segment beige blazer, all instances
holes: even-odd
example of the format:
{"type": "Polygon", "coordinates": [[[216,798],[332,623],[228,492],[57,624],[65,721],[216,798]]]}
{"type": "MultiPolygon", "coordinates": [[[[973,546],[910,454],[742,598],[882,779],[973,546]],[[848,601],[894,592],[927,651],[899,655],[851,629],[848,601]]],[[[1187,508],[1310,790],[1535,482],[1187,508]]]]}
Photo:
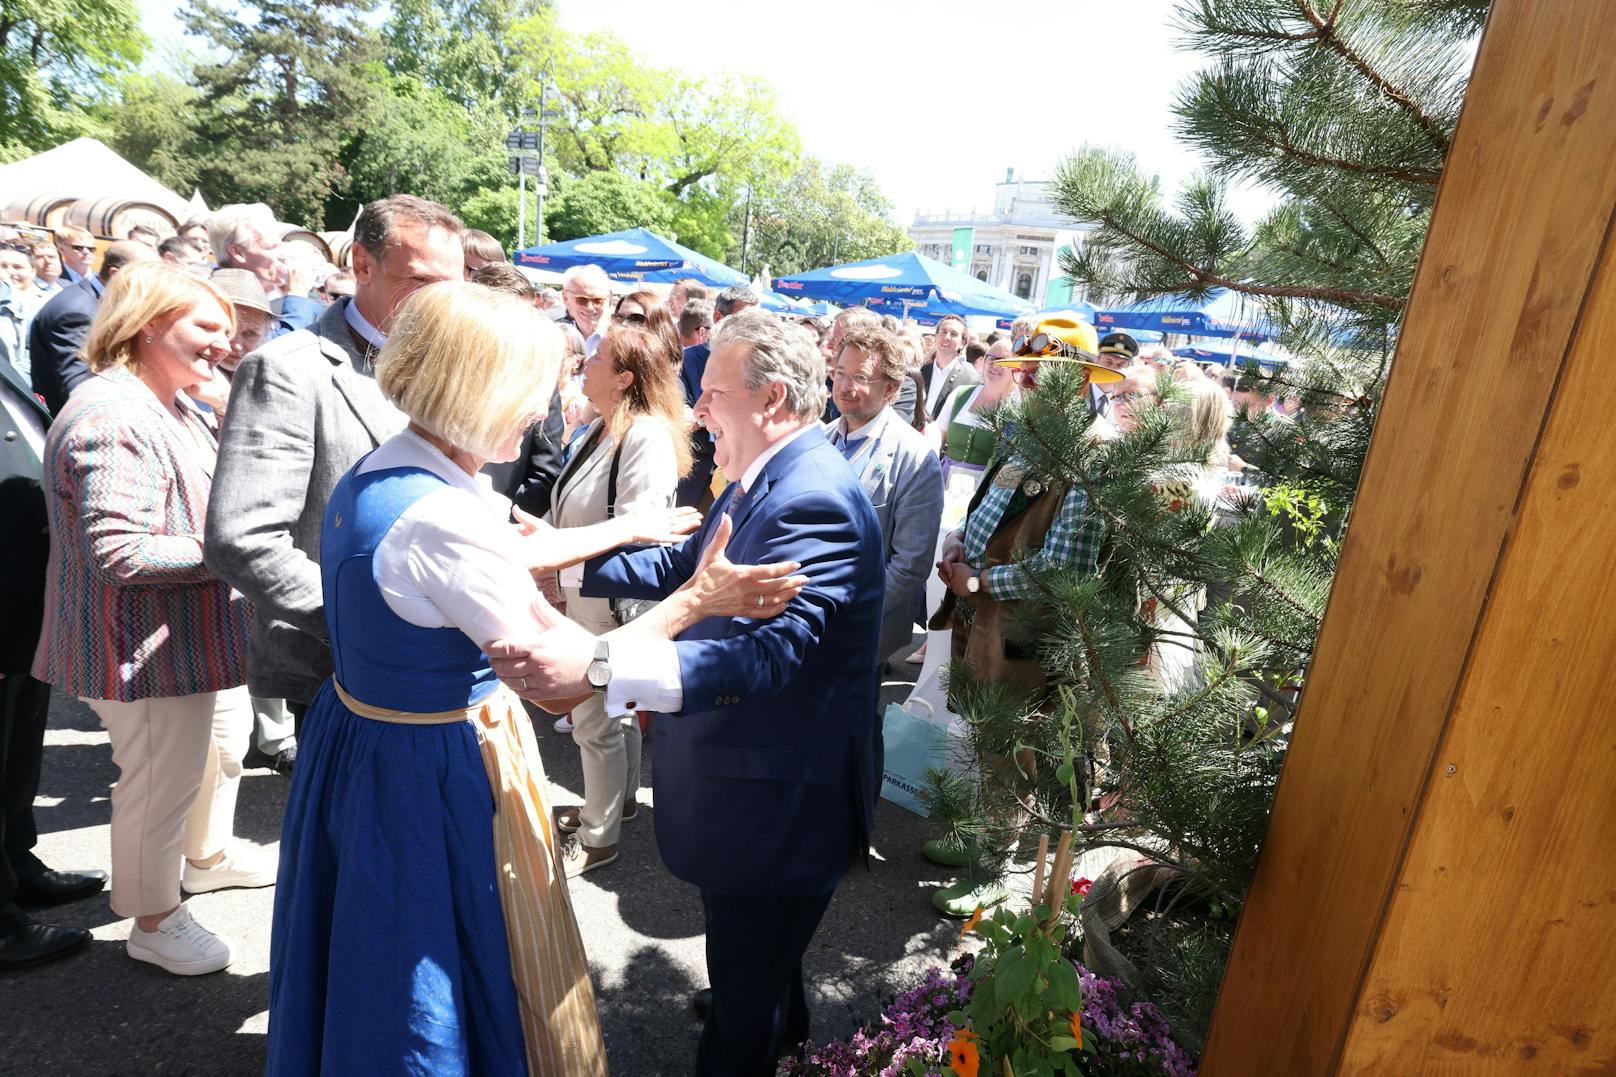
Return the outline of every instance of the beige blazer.
{"type": "MultiPolygon", "coordinates": [[[[655,417],[639,416],[624,434],[617,479],[617,511],[621,513],[645,506],[672,507],[678,482],[675,450],[668,427],[655,417]]],[[[603,431],[600,442],[585,459],[570,458],[564,466],[553,491],[549,523],[560,528],[594,525],[608,519],[608,477],[617,442],[610,434],[603,431]]],[[[609,599],[578,596],[576,588],[568,587],[568,615],[585,627],[612,626],[609,599]]],[[[605,419],[598,418],[577,436],[575,453],[581,450],[605,419]]]]}

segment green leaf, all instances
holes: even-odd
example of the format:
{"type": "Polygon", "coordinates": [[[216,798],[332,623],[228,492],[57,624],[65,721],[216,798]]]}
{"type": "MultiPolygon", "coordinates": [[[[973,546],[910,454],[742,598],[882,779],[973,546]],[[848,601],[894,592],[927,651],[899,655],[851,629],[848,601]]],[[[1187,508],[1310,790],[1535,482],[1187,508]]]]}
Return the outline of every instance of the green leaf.
{"type": "Polygon", "coordinates": [[[1051,965],[1049,970],[1050,982],[1050,993],[1058,1008],[1070,1013],[1080,1013],[1082,1008],[1082,996],[1080,979],[1073,965],[1069,962],[1063,959],[1051,965]]]}
{"type": "Polygon", "coordinates": [[[1056,1035],[1049,1038],[1049,1046],[1053,1051],[1061,1052],[1077,1050],[1080,1046],[1078,1041],[1068,1036],[1056,1035]]]}
{"type": "Polygon", "coordinates": [[[1012,952],[1006,955],[997,971],[995,986],[995,997],[1000,1009],[1006,1009],[1022,1000],[1031,987],[1037,968],[1021,954],[1012,952]]]}

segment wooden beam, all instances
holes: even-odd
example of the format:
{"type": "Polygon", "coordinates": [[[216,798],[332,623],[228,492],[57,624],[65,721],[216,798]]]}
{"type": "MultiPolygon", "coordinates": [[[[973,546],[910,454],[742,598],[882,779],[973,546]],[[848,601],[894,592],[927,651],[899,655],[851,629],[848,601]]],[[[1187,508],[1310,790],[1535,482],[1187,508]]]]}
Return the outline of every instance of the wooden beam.
{"type": "MultiPolygon", "coordinates": [[[[1525,486],[1616,206],[1616,23],[1606,6],[1570,0],[1498,0],[1489,19],[1440,191],[1378,425],[1376,429],[1255,881],[1240,926],[1201,1069],[1207,1077],[1336,1073],[1417,828],[1451,716],[1477,713],[1455,710],[1495,579],[1514,533],[1525,486]]],[[[1508,758],[1541,732],[1541,715],[1498,724],[1496,750],[1508,758]]],[[[1405,944],[1416,932],[1416,919],[1393,922],[1405,944]]],[[[1507,1009],[1492,1015],[1501,1024],[1516,1017],[1507,1009]]]]}

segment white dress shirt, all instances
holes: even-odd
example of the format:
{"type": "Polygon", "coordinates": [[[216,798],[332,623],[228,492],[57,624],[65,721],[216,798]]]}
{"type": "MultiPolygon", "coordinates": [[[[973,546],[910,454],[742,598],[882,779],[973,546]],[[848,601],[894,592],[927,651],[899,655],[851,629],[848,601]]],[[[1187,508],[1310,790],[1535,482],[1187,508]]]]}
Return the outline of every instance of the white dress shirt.
{"type": "Polygon", "coordinates": [[[928,417],[937,411],[938,404],[942,396],[947,378],[955,363],[963,362],[963,355],[956,354],[955,358],[946,366],[938,364],[934,358],[932,377],[927,390],[926,412],[928,417]]]}
{"type": "MultiPolygon", "coordinates": [[[[418,467],[429,471],[449,484],[412,503],[385,534],[373,559],[374,577],[389,609],[408,623],[427,628],[456,627],[483,650],[495,639],[525,639],[544,631],[560,630],[588,634],[548,604],[525,567],[517,533],[508,522],[509,501],[493,491],[488,476],[469,474],[419,435],[407,429],[382,444],[359,469],[360,475],[391,468],[418,467]]],[[[676,653],[667,641],[615,640],[610,657],[615,676],[606,694],[607,713],[615,716],[641,709],[678,710],[682,697],[676,653]],[[659,647],[671,663],[672,696],[663,693],[635,696],[633,677],[620,684],[615,671],[640,668],[659,647]]]]}
{"type": "Polygon", "coordinates": [[[344,315],[346,322],[359,337],[378,350],[386,344],[387,335],[375,327],[364,317],[355,300],[350,299],[345,306],[344,315]]]}

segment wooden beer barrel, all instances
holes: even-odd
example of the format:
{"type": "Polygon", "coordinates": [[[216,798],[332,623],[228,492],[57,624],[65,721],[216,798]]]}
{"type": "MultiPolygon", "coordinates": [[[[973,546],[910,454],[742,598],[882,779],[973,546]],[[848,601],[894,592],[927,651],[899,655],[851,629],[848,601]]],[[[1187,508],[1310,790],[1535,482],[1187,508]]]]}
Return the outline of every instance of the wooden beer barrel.
{"type": "Polygon", "coordinates": [[[351,251],[353,238],[350,232],[323,232],[319,234],[330,252],[329,261],[341,268],[352,268],[351,251]]]}
{"type": "Polygon", "coordinates": [[[7,206],[3,217],[8,220],[17,220],[48,227],[53,227],[61,223],[68,206],[75,200],[72,196],[40,195],[30,198],[24,197],[15,199],[7,206]]]}
{"type": "Polygon", "coordinates": [[[289,225],[283,225],[281,239],[283,243],[298,243],[311,248],[318,254],[321,261],[331,261],[332,250],[320,234],[309,230],[289,225]]]}
{"type": "Polygon", "coordinates": [[[76,199],[63,215],[62,223],[83,227],[96,236],[117,239],[123,238],[134,225],[143,225],[152,229],[163,239],[177,233],[177,223],[173,216],[156,204],[106,195],[99,199],[76,199]]]}

